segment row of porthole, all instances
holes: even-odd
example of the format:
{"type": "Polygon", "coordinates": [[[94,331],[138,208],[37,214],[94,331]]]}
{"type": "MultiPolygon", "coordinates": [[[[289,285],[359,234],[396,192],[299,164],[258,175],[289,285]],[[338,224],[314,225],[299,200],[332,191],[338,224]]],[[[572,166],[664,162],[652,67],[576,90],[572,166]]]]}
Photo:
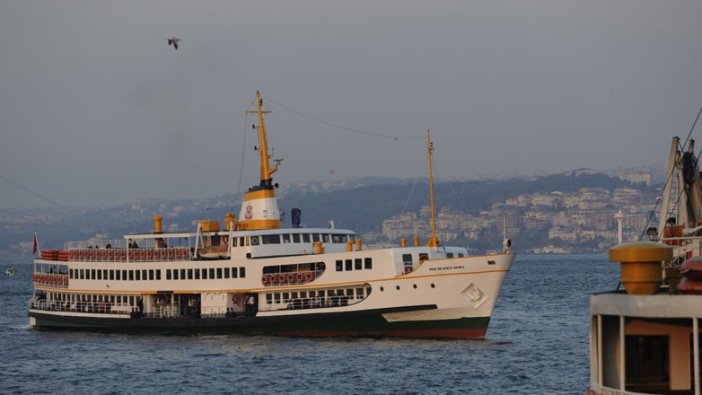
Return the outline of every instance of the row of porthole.
{"type": "MultiPolygon", "coordinates": [[[[431,288],[435,288],[435,284],[433,283],[430,284],[431,288]]],[[[381,286],[380,289],[381,292],[383,292],[385,287],[381,286]]],[[[400,290],[400,286],[398,285],[396,285],[396,290],[400,290]]],[[[417,285],[415,284],[413,284],[413,288],[416,289],[417,289],[417,285]]]]}

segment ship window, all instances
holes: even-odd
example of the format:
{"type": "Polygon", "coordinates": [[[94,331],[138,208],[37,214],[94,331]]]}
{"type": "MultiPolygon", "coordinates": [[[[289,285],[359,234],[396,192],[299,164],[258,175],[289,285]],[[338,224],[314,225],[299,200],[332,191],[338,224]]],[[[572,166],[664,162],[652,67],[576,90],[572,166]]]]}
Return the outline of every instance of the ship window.
{"type": "Polygon", "coordinates": [[[139,270],[134,271],[136,272],[135,274],[135,278],[137,281],[141,280],[141,271],[139,270]]]}
{"type": "Polygon", "coordinates": [[[372,288],[369,286],[367,287],[366,288],[366,297],[370,295],[371,293],[372,288]]]}
{"type": "Polygon", "coordinates": [[[372,258],[369,257],[364,259],[364,268],[367,269],[372,269],[372,258]]]}
{"type": "Polygon", "coordinates": [[[241,278],[245,278],[246,276],[246,274],[245,267],[240,267],[239,270],[239,277],[241,278]]]}
{"type": "Polygon", "coordinates": [[[298,292],[292,292],[291,298],[294,299],[298,299],[298,292]]]}
{"type": "Polygon", "coordinates": [[[194,279],[200,279],[200,270],[199,268],[195,268],[194,271],[194,279]]]}
{"type": "Polygon", "coordinates": [[[309,243],[310,241],[310,234],[306,233],[304,234],[302,234],[303,242],[305,243],[309,243]]]}
{"type": "MultiPolygon", "coordinates": [[[[167,280],[171,280],[171,271],[170,269],[166,269],[166,278],[167,280]]],[[[174,274],[178,272],[176,271],[178,270],[174,271],[174,274]]]]}
{"type": "Polygon", "coordinates": [[[231,240],[231,246],[233,247],[237,247],[237,238],[235,237],[234,236],[231,240]]]}
{"type": "Polygon", "coordinates": [[[119,281],[120,279],[121,281],[121,272],[120,270],[116,270],[115,273],[115,279],[119,281]]]}
{"type": "Polygon", "coordinates": [[[285,243],[290,243],[290,235],[288,234],[283,234],[282,237],[282,242],[285,243]]]}
{"type": "Polygon", "coordinates": [[[251,236],[250,239],[251,245],[254,246],[258,245],[259,244],[259,240],[258,236],[251,236]]]}
{"type": "Polygon", "coordinates": [[[356,298],[359,299],[363,299],[364,288],[356,288],[356,298]]]}
{"type": "Polygon", "coordinates": [[[108,279],[108,271],[107,269],[103,269],[103,279],[106,280],[108,279]]]}
{"type": "Polygon", "coordinates": [[[147,270],[145,269],[143,270],[142,271],[142,278],[143,280],[147,280],[147,270]]]}
{"type": "Polygon", "coordinates": [[[97,272],[97,278],[98,280],[102,280],[102,272],[103,271],[99,270],[97,272]]]}
{"type": "Polygon", "coordinates": [[[222,279],[223,277],[223,275],[222,268],[218,268],[216,269],[217,271],[217,279],[222,279]]]}
{"type": "MultiPolygon", "coordinates": [[[[276,234],[274,235],[262,235],[261,237],[263,245],[264,244],[280,244],[280,235],[276,234]]],[[[252,243],[253,241],[253,236],[252,238],[252,243]]]]}
{"type": "Polygon", "coordinates": [[[323,298],[325,295],[325,290],[319,290],[318,292],[318,296],[323,298]]]}
{"type": "Polygon", "coordinates": [[[129,281],[134,281],[134,272],[133,270],[129,270],[128,273],[128,277],[129,281]]]}
{"type": "Polygon", "coordinates": [[[350,297],[353,297],[354,293],[354,290],[350,288],[346,290],[346,295],[350,297]]]}
{"type": "Polygon", "coordinates": [[[670,382],[669,340],[668,336],[653,335],[647,336],[627,335],[625,341],[626,375],[626,390],[629,391],[645,393],[658,393],[661,389],[665,389],[669,388],[670,382]]]}
{"type": "Polygon", "coordinates": [[[110,270],[109,273],[109,278],[110,280],[114,280],[115,278],[115,272],[114,270],[110,270]]]}
{"type": "Polygon", "coordinates": [[[419,257],[420,262],[427,260],[428,260],[428,254],[426,253],[421,253],[420,252],[419,257]]]}
{"type": "Polygon", "coordinates": [[[283,303],[288,303],[290,299],[289,294],[290,293],[284,292],[282,295],[283,303]]]}
{"type": "Polygon", "coordinates": [[[232,278],[237,278],[237,269],[236,267],[232,267],[232,278]]]}
{"type": "Polygon", "coordinates": [[[454,254],[451,252],[447,252],[447,258],[453,258],[454,254]]]}
{"type": "Polygon", "coordinates": [[[272,294],[266,294],[266,303],[268,304],[272,304],[272,294]]]}
{"type": "Polygon", "coordinates": [[[307,292],[305,291],[301,291],[300,293],[300,297],[303,298],[307,298],[307,292]]]}
{"type": "Polygon", "coordinates": [[[300,241],[300,234],[293,234],[292,237],[294,243],[299,243],[300,241]]]}
{"type": "MultiPolygon", "coordinates": [[[[214,279],[215,277],[215,269],[213,268],[209,268],[209,277],[210,279],[214,279]]],[[[221,279],[221,276],[220,277],[221,279]]]]}
{"type": "Polygon", "coordinates": [[[158,270],[157,269],[155,273],[156,275],[156,280],[161,280],[161,270],[159,269],[158,270]]]}
{"type": "Polygon", "coordinates": [[[357,270],[361,270],[362,268],[362,259],[360,258],[356,258],[354,261],[354,269],[357,270]]]}
{"type": "Polygon", "coordinates": [[[352,260],[350,259],[346,259],[345,262],[345,270],[347,271],[351,271],[352,269],[352,260]]]}
{"type": "Polygon", "coordinates": [[[230,277],[230,269],[229,267],[225,267],[224,270],[224,277],[225,279],[229,279],[230,277]]]}
{"type": "Polygon", "coordinates": [[[126,270],[122,270],[122,279],[123,281],[127,281],[128,277],[127,275],[128,271],[126,270]]]}
{"type": "Polygon", "coordinates": [[[91,279],[94,279],[92,280],[96,279],[96,271],[95,269],[91,269],[91,279]]]}
{"type": "MultiPolygon", "coordinates": [[[[179,280],[179,273],[178,269],[174,269],[173,272],[173,277],[171,277],[175,280],[179,280]]],[[[167,277],[169,277],[166,279],[170,279],[170,275],[168,273],[169,270],[167,270],[167,277]]]]}
{"type": "Polygon", "coordinates": [[[342,271],[343,269],[343,261],[341,260],[336,260],[336,271],[342,271]]]}
{"type": "Polygon", "coordinates": [[[154,270],[152,269],[148,271],[149,275],[149,280],[154,280],[155,274],[154,275],[154,270]]]}
{"type": "Polygon", "coordinates": [[[73,279],[74,278],[74,274],[73,269],[69,269],[69,279],[73,279]]]}
{"type": "Polygon", "coordinates": [[[329,235],[327,234],[322,234],[322,240],[324,243],[328,243],[329,241],[329,235]]]}
{"type": "Polygon", "coordinates": [[[239,246],[243,247],[244,246],[248,244],[245,244],[245,239],[247,238],[243,237],[240,237],[239,240],[239,246]]]}
{"type": "Polygon", "coordinates": [[[318,234],[312,234],[312,241],[315,242],[319,241],[320,239],[320,235],[318,234]]]}
{"type": "Polygon", "coordinates": [[[281,294],[279,293],[275,293],[274,296],[275,303],[280,303],[281,301],[281,294]]]}

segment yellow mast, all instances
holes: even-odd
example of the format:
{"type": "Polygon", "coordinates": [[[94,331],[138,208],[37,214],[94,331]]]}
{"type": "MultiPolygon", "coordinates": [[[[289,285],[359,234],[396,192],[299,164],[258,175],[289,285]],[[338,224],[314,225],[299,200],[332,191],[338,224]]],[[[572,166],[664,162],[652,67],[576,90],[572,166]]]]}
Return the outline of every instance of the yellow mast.
{"type": "Polygon", "coordinates": [[[432,158],[432,153],[434,148],[430,136],[430,131],[431,130],[427,129],[427,146],[429,170],[430,203],[431,219],[431,236],[426,245],[430,247],[439,247],[440,245],[436,233],[435,208],[434,196],[433,181],[432,158]]]}
{"type": "Polygon", "coordinates": [[[257,89],[256,94],[257,110],[259,121],[259,128],[258,132],[259,136],[260,166],[260,174],[262,185],[265,183],[270,183],[272,178],[272,174],[276,172],[278,168],[278,163],[273,167],[270,166],[269,161],[265,128],[263,113],[263,102],[260,93],[257,89]]]}

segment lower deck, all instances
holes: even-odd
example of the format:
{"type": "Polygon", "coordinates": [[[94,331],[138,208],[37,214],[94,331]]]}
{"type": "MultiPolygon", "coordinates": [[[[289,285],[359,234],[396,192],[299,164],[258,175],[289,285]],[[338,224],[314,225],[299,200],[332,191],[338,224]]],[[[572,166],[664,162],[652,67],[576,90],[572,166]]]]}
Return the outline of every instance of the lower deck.
{"type": "Polygon", "coordinates": [[[702,309],[698,296],[660,294],[647,296],[618,293],[607,293],[593,296],[591,302],[592,319],[591,326],[591,394],[700,394],[700,320],[702,309]]]}

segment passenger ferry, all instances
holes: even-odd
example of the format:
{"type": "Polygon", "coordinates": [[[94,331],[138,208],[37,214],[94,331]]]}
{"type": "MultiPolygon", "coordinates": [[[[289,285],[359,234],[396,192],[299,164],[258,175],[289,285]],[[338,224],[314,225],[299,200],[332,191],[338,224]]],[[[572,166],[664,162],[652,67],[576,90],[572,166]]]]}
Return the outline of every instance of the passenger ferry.
{"type": "Polygon", "coordinates": [[[641,394],[700,394],[702,389],[700,381],[700,320],[702,313],[702,196],[698,159],[694,153],[694,139],[681,144],[676,136],[671,145],[666,183],[663,190],[658,225],[647,229],[648,241],[621,243],[609,250],[610,262],[620,262],[622,290],[596,294],[591,297],[590,371],[591,381],[588,395],[641,394]]]}
{"type": "MultiPolygon", "coordinates": [[[[33,283],[34,289],[29,305],[30,325],[39,328],[74,328],[90,330],[180,331],[213,331],[294,336],[383,336],[468,339],[484,337],[502,284],[515,258],[506,240],[504,251],[490,255],[468,256],[466,248],[441,246],[435,232],[433,188],[430,188],[432,211],[432,235],[424,246],[416,236],[412,247],[404,240],[394,248],[366,249],[355,232],[343,229],[300,227],[300,211],[293,209],[293,227],[283,229],[271,175],[277,171],[281,161],[269,159],[262,98],[257,91],[256,100],[257,125],[260,159],[260,182],[245,193],[238,220],[232,213],[227,213],[222,229],[217,221],[201,221],[193,233],[163,233],[163,218],[155,215],[153,233],[128,234],[121,240],[68,246],[60,250],[43,250],[34,263],[33,283]]],[[[432,144],[427,130],[429,173],[431,182],[432,144]]]]}

